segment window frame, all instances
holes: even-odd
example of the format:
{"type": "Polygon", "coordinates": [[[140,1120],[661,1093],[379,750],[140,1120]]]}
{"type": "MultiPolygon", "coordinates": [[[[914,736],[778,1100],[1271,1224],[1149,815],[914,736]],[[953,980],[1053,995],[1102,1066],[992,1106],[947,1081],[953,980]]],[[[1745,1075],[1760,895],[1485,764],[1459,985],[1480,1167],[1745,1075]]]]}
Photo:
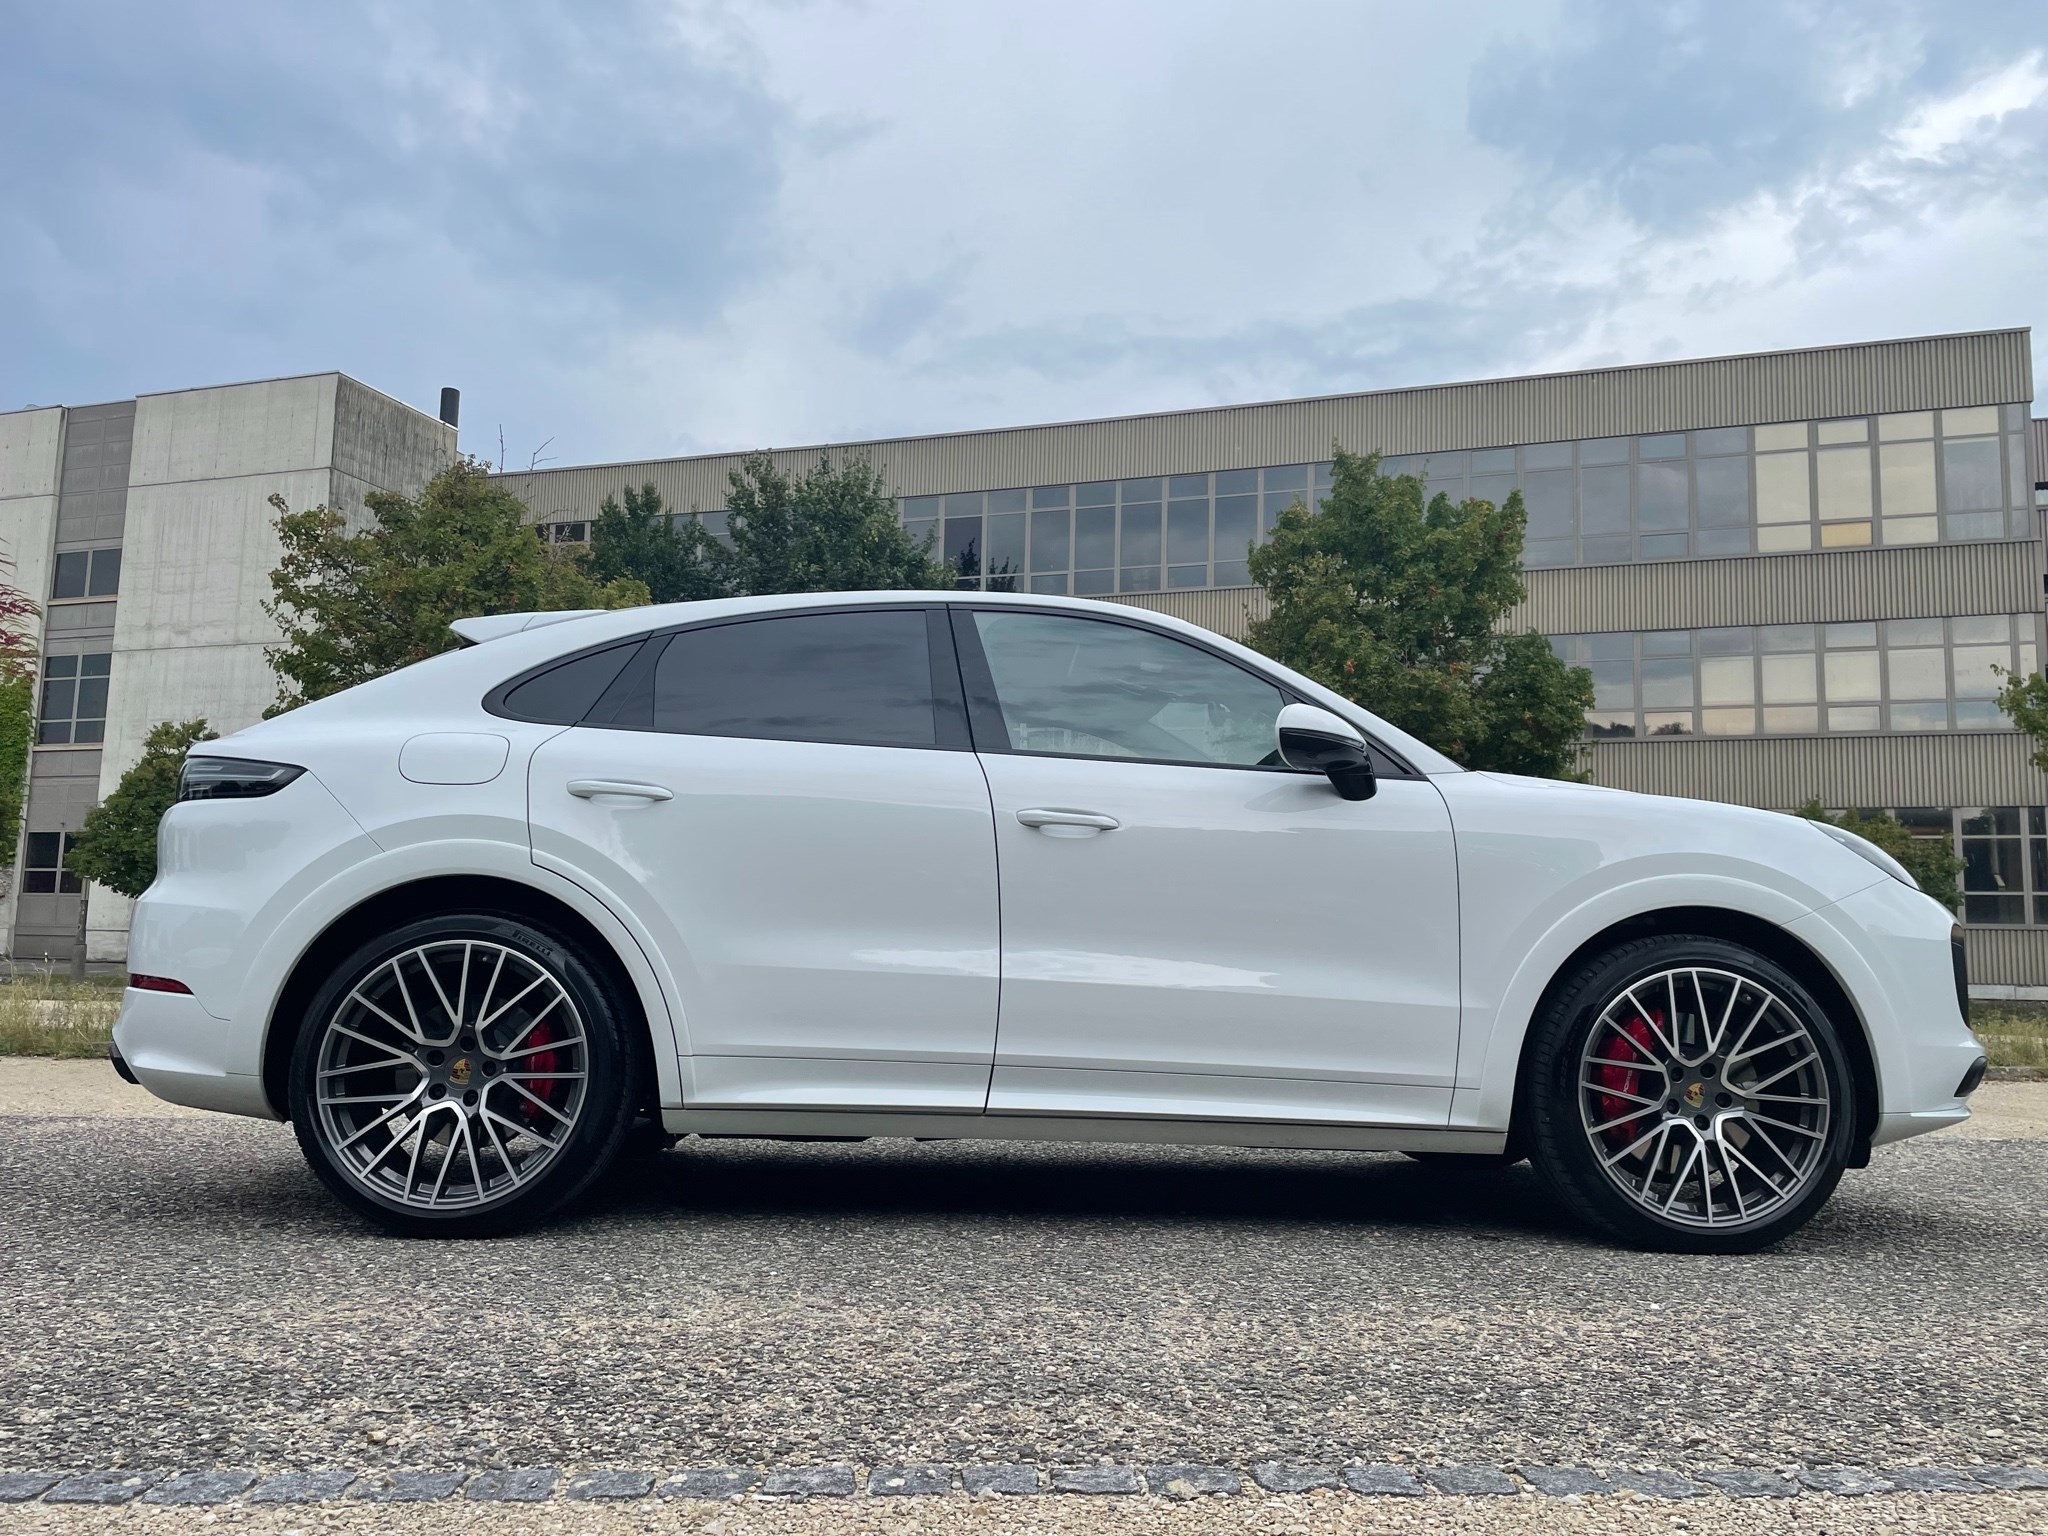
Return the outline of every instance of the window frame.
{"type": "MultiPolygon", "coordinates": [[[[963,601],[949,604],[953,646],[966,699],[966,713],[976,752],[987,755],[1056,758],[1105,763],[1288,775],[1323,779],[1322,773],[1281,764],[1241,764],[1023,749],[1013,747],[990,669],[973,616],[977,612],[1049,614],[1075,621],[1116,625],[1187,645],[1277,690],[1285,704],[1302,703],[1328,708],[1286,683],[1199,639],[1124,616],[1062,607],[1041,608],[963,601]]],[[[1376,778],[1418,780],[1426,777],[1368,731],[1360,730],[1369,747],[1376,778]]]]}
{"type": "Polygon", "coordinates": [[[924,614],[933,708],[934,741],[928,744],[820,741],[806,738],[746,736],[704,738],[774,742],[789,745],[838,745],[902,751],[973,751],[958,667],[953,657],[943,604],[868,603],[787,608],[710,618],[600,642],[541,662],[494,686],[483,698],[484,710],[505,719],[525,719],[505,706],[510,692],[541,674],[594,653],[638,642],[639,649],[580,718],[565,727],[556,722],[527,722],[553,725],[558,729],[584,728],[633,731],[676,737],[688,735],[661,727],[652,721],[653,682],[659,661],[670,644],[680,635],[737,625],[817,615],[918,612],[924,614]],[[649,712],[647,721],[618,718],[644,702],[649,712]]]}

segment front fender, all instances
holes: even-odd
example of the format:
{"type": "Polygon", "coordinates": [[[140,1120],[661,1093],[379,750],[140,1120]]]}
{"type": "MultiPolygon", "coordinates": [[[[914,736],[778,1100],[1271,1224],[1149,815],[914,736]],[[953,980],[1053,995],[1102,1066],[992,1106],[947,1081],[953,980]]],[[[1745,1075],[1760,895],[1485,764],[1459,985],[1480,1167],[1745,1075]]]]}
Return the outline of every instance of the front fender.
{"type": "MultiPolygon", "coordinates": [[[[1522,932],[1486,935],[1485,948],[1495,954],[1519,956],[1496,986],[1489,983],[1484,965],[1471,969],[1462,1013],[1458,1073],[1449,1123],[1452,1128],[1503,1130],[1510,1124],[1523,1044],[1543,993],[1573,954],[1603,932],[1651,913],[1679,908],[1717,908],[1764,920],[1789,931],[1817,905],[1779,889],[1735,876],[1669,873],[1631,880],[1596,891],[1561,911],[1549,906],[1530,913],[1522,932]]],[[[1821,957],[1832,965],[1843,945],[1831,943],[1821,957]]],[[[1860,1004],[1863,993],[1837,970],[1837,974],[1860,1004]]],[[[1876,883],[1896,883],[1873,871],[1876,883]]]]}

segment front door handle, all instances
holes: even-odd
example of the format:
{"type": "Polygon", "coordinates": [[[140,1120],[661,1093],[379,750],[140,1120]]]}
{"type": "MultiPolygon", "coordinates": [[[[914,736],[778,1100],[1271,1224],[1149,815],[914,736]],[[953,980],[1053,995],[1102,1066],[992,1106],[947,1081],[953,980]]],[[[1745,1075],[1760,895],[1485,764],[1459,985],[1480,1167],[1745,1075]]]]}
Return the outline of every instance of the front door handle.
{"type": "Polygon", "coordinates": [[[568,793],[575,797],[587,799],[612,796],[660,802],[673,800],[673,792],[662,786],[641,782],[594,779],[572,779],[566,785],[568,793]]]}
{"type": "Polygon", "coordinates": [[[1069,827],[1105,831],[1116,830],[1121,824],[1117,818],[1104,814],[1060,808],[1031,808],[1019,810],[1016,814],[1017,821],[1027,827],[1037,828],[1052,827],[1069,827]]]}

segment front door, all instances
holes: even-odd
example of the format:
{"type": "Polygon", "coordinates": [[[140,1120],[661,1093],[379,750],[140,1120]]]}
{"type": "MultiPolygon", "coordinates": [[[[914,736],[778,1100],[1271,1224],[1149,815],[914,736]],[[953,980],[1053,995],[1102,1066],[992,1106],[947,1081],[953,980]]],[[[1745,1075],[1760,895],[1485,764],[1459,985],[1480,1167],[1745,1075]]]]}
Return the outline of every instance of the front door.
{"type": "Polygon", "coordinates": [[[989,1084],[998,991],[996,876],[989,796],[960,712],[958,678],[937,610],[885,608],[813,611],[691,628],[651,640],[594,711],[534,754],[529,790],[534,857],[629,907],[666,958],[682,997],[688,1106],[982,1110],[989,1084]]]}
{"type": "Polygon", "coordinates": [[[1045,612],[976,609],[955,617],[983,764],[992,792],[1001,882],[1003,980],[991,1110],[1440,1125],[1446,1122],[1455,1066],[1459,1002],[1456,870],[1450,823],[1442,797],[1425,778],[1382,776],[1374,799],[1347,803],[1322,778],[1278,765],[1274,720],[1287,695],[1227,657],[1140,624],[1045,612]]]}

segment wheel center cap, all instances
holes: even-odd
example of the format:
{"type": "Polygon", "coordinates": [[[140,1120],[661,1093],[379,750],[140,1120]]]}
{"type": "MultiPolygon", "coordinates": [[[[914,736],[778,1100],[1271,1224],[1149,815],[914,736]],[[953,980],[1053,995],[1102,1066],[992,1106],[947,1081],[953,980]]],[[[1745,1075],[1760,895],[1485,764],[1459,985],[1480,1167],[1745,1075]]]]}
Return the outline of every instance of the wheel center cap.
{"type": "Polygon", "coordinates": [[[453,1087],[464,1087],[469,1083],[471,1076],[471,1066],[468,1056],[459,1057],[450,1064],[447,1070],[447,1080],[453,1087]]]}
{"type": "Polygon", "coordinates": [[[1705,1104],[1706,1086],[1702,1080],[1694,1080],[1686,1086],[1681,1097],[1689,1110],[1698,1110],[1705,1104]]]}

